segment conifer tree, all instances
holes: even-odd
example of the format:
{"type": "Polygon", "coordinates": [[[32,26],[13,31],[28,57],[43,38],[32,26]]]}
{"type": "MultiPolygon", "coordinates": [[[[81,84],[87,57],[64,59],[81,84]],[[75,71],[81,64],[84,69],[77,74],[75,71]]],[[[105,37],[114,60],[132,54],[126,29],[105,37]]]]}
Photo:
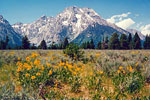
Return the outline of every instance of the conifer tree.
{"type": "Polygon", "coordinates": [[[80,48],[85,49],[87,49],[87,42],[83,42],[80,47],[80,48]]]}
{"type": "Polygon", "coordinates": [[[132,36],[130,32],[129,34],[127,42],[128,40],[128,49],[132,49],[133,48],[132,44],[133,46],[132,41],[132,36]]]}
{"type": "Polygon", "coordinates": [[[87,45],[87,49],[90,49],[91,48],[90,43],[88,40],[87,45]]]}
{"type": "Polygon", "coordinates": [[[0,42],[0,49],[4,49],[5,47],[5,43],[2,39],[0,42]]]}
{"type": "Polygon", "coordinates": [[[105,49],[108,49],[108,42],[109,44],[108,36],[106,36],[105,41],[105,49]]]}
{"type": "Polygon", "coordinates": [[[141,49],[141,40],[138,34],[139,33],[135,33],[134,37],[133,38],[133,49],[141,49]]]}
{"type": "Polygon", "coordinates": [[[97,45],[97,49],[101,49],[102,48],[102,44],[100,40],[97,45]]]}
{"type": "Polygon", "coordinates": [[[144,43],[144,49],[150,49],[150,36],[146,35],[144,43]]]}
{"type": "Polygon", "coordinates": [[[108,44],[109,42],[108,37],[107,35],[104,41],[104,37],[103,36],[102,48],[104,49],[108,49],[108,44]]]}
{"type": "Polygon", "coordinates": [[[24,36],[22,39],[22,49],[29,49],[30,47],[30,42],[27,37],[28,36],[24,36]]]}
{"type": "Polygon", "coordinates": [[[40,44],[39,47],[39,49],[47,49],[47,45],[44,39],[43,39],[40,44]]]}
{"type": "Polygon", "coordinates": [[[37,48],[34,43],[33,43],[31,47],[31,49],[37,49],[37,48]]]}
{"type": "Polygon", "coordinates": [[[121,34],[120,41],[120,49],[128,49],[128,45],[127,36],[125,34],[121,34]]]}
{"type": "Polygon", "coordinates": [[[8,36],[6,36],[5,44],[5,48],[3,49],[8,49],[9,48],[8,44],[9,40],[8,36]]]}
{"type": "Polygon", "coordinates": [[[63,48],[65,49],[69,44],[68,38],[66,38],[68,37],[64,38],[63,48]]]}
{"type": "Polygon", "coordinates": [[[91,39],[90,44],[90,49],[94,49],[95,47],[93,39],[91,39]]]}
{"type": "Polygon", "coordinates": [[[120,49],[120,43],[118,37],[120,36],[116,33],[113,33],[113,34],[110,39],[109,42],[109,43],[108,47],[109,45],[109,49],[120,49]]]}

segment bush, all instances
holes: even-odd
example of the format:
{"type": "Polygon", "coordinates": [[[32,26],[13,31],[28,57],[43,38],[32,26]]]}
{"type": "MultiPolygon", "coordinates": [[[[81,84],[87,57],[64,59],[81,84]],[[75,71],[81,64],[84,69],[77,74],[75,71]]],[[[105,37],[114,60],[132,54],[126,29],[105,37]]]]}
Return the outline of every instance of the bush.
{"type": "Polygon", "coordinates": [[[64,51],[63,50],[64,54],[65,54],[69,56],[72,60],[78,60],[78,61],[83,59],[84,51],[81,51],[79,48],[79,46],[73,43],[71,43],[71,45],[70,43],[64,51]]]}

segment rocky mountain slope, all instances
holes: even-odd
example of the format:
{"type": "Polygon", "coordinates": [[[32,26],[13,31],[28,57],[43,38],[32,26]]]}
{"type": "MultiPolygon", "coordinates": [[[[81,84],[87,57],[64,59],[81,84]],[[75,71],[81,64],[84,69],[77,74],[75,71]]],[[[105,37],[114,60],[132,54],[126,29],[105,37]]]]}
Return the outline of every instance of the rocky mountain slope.
{"type": "Polygon", "coordinates": [[[0,17],[0,40],[5,40],[6,36],[10,37],[9,38],[9,46],[13,47],[16,46],[20,46],[21,45],[21,41],[22,37],[17,33],[16,33],[12,27],[6,19],[5,20],[1,14],[0,17]]]}

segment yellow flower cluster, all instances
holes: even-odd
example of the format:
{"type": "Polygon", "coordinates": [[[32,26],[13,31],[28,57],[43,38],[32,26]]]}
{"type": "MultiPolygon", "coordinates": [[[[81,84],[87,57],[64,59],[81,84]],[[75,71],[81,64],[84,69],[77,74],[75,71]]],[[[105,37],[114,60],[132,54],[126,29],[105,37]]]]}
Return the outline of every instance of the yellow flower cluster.
{"type": "Polygon", "coordinates": [[[129,72],[132,72],[133,70],[132,66],[130,64],[128,67],[127,65],[127,70],[129,70],[129,72]]]}
{"type": "Polygon", "coordinates": [[[39,66],[40,65],[40,61],[41,60],[37,59],[34,61],[34,65],[39,66]]]}
{"type": "Polygon", "coordinates": [[[132,51],[131,50],[131,54],[138,54],[140,52],[138,51],[134,51],[136,50],[132,51]]]}
{"type": "Polygon", "coordinates": [[[31,58],[35,58],[39,55],[37,53],[32,53],[31,58]]]}
{"type": "Polygon", "coordinates": [[[31,78],[32,80],[36,78],[37,77],[33,76],[31,78]]]}
{"type": "Polygon", "coordinates": [[[52,71],[50,69],[49,74],[50,75],[52,75],[52,71]]]}
{"type": "Polygon", "coordinates": [[[125,71],[122,66],[120,66],[117,72],[119,73],[123,72],[121,73],[125,74],[125,71]]]}
{"type": "Polygon", "coordinates": [[[36,73],[37,77],[38,76],[42,75],[40,73],[36,73]]]}
{"type": "Polygon", "coordinates": [[[26,61],[29,62],[30,61],[30,57],[26,57],[26,61]]]}
{"type": "Polygon", "coordinates": [[[62,68],[67,69],[71,72],[73,73],[71,74],[77,75],[78,72],[81,71],[82,68],[84,67],[83,64],[79,64],[79,66],[76,65],[78,64],[72,64],[72,63],[67,61],[65,62],[60,61],[58,64],[59,67],[64,67],[62,68]],[[82,67],[79,67],[80,66],[82,67]]]}

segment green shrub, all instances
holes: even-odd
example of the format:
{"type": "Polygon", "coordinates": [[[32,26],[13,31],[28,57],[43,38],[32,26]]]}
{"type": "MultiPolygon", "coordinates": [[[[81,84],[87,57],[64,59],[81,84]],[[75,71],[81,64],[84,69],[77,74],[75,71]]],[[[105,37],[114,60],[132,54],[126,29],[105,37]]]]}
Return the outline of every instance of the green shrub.
{"type": "Polygon", "coordinates": [[[64,51],[63,50],[64,54],[65,54],[69,56],[72,60],[78,60],[78,61],[83,59],[84,51],[81,51],[79,48],[79,46],[73,43],[71,43],[71,45],[70,43],[64,51]]]}

